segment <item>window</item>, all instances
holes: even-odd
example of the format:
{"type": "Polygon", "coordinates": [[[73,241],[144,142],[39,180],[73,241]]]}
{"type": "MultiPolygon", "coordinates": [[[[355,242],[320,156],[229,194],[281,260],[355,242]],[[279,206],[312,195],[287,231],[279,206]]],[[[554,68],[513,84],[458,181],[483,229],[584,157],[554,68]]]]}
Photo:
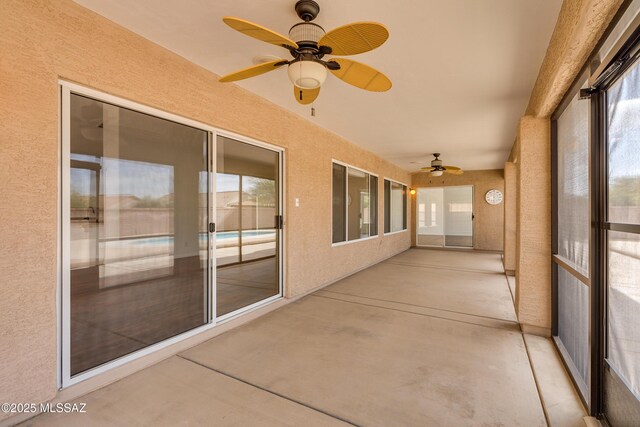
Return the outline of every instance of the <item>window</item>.
{"type": "Polygon", "coordinates": [[[385,178],[384,183],[385,218],[384,223],[385,227],[384,232],[389,233],[402,231],[407,229],[407,186],[402,184],[385,178]]]}
{"type": "Polygon", "coordinates": [[[337,243],[348,241],[353,241],[378,235],[377,224],[377,194],[378,178],[370,173],[348,166],[333,162],[333,185],[332,208],[333,223],[332,242],[337,243]]]}
{"type": "Polygon", "coordinates": [[[585,400],[588,398],[589,384],[589,278],[590,194],[589,173],[589,121],[590,105],[588,100],[581,99],[576,93],[556,121],[556,173],[555,183],[556,205],[555,215],[556,231],[554,246],[554,274],[557,293],[557,323],[554,333],[556,343],[572,374],[580,392],[585,400]]]}

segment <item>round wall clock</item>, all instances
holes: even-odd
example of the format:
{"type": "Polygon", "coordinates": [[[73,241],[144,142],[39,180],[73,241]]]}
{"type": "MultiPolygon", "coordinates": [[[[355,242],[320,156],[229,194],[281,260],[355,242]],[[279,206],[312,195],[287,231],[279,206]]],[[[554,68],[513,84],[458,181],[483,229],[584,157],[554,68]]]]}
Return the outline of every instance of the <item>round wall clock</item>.
{"type": "Polygon", "coordinates": [[[496,189],[490,189],[485,195],[485,199],[488,204],[492,205],[496,205],[500,204],[503,200],[503,196],[502,192],[496,189]]]}

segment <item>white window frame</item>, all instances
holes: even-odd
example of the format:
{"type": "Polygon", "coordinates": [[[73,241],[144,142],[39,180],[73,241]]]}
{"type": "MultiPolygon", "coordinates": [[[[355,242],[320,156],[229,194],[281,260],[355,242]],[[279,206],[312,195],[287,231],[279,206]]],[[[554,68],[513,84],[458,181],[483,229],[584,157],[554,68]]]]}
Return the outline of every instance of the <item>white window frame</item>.
{"type": "MultiPolygon", "coordinates": [[[[407,232],[409,228],[409,186],[402,182],[386,177],[383,180],[383,196],[384,202],[383,207],[383,211],[386,212],[385,205],[386,207],[386,200],[384,192],[384,181],[389,181],[390,183],[394,183],[399,184],[405,187],[405,191],[404,202],[406,205],[406,211],[405,213],[406,217],[404,222],[407,226],[401,230],[396,231],[384,232],[384,220],[383,223],[383,232],[385,236],[388,236],[400,233],[407,232]]],[[[389,199],[390,207],[389,212],[391,216],[392,214],[394,205],[391,196],[389,199]]],[[[391,218],[389,218],[390,222],[391,225],[391,218]]]]}
{"type": "Polygon", "coordinates": [[[209,317],[205,324],[102,364],[71,377],[70,360],[71,337],[70,332],[70,236],[69,232],[70,216],[70,195],[68,190],[70,183],[70,105],[72,93],[92,98],[96,100],[188,126],[207,132],[210,169],[209,216],[215,223],[216,183],[216,142],[218,135],[273,151],[278,154],[279,166],[279,210],[283,218],[286,218],[285,152],[284,148],[187,118],[60,79],[58,83],[60,91],[60,103],[58,207],[59,211],[57,246],[57,292],[58,348],[57,379],[59,389],[63,389],[109,371],[113,369],[205,332],[215,327],[284,298],[286,287],[286,227],[280,228],[279,263],[279,290],[278,294],[218,317],[216,313],[216,282],[215,249],[216,233],[210,233],[209,244],[209,297],[205,302],[209,307],[209,317]]]}
{"type": "Polygon", "coordinates": [[[379,197],[379,193],[380,179],[378,174],[369,171],[335,159],[332,159],[331,164],[331,194],[330,201],[331,215],[330,240],[332,247],[336,247],[354,243],[366,241],[378,238],[381,236],[379,228],[379,205],[378,201],[379,197]],[[376,196],[376,202],[377,208],[376,212],[377,234],[373,236],[352,240],[348,240],[348,233],[349,229],[348,224],[348,210],[349,206],[345,199],[345,241],[333,243],[333,192],[334,188],[333,179],[333,165],[335,164],[342,166],[346,168],[346,175],[345,177],[347,189],[346,196],[348,199],[348,169],[356,170],[367,174],[371,176],[375,176],[378,180],[378,186],[376,196]]]}

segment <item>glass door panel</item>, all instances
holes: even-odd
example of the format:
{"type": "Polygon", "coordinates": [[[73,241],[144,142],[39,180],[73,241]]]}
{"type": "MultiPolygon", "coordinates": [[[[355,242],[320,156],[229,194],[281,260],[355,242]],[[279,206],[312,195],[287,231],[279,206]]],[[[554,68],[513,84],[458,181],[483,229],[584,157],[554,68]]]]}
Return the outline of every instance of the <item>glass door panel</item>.
{"type": "Polygon", "coordinates": [[[417,246],[444,246],[445,242],[444,235],[444,188],[418,188],[417,193],[417,246]]]}
{"type": "Polygon", "coordinates": [[[217,223],[216,244],[216,316],[222,316],[276,295],[280,295],[279,264],[280,230],[278,226],[278,220],[280,213],[280,184],[279,180],[280,156],[278,152],[228,138],[219,136],[217,142],[216,219],[217,223]]]}
{"type": "Polygon", "coordinates": [[[70,158],[69,207],[70,263],[70,376],[75,375],[208,322],[208,180],[208,136],[204,131],[71,93],[70,98],[70,158]]]}
{"type": "Polygon", "coordinates": [[[456,186],[455,187],[421,188],[417,189],[417,246],[428,246],[473,247],[473,225],[472,221],[473,203],[473,186],[456,186]]]}
{"type": "Polygon", "coordinates": [[[469,186],[462,186],[458,187],[446,187],[444,190],[444,245],[455,247],[473,247],[473,234],[472,230],[473,226],[472,220],[473,200],[473,187],[469,186]]]}
{"type": "Polygon", "coordinates": [[[608,339],[608,363],[626,382],[636,396],[640,397],[640,328],[636,327],[640,324],[640,234],[618,232],[610,231],[608,235],[608,339]]]}
{"type": "Polygon", "coordinates": [[[612,423],[625,421],[620,425],[638,425],[640,421],[640,327],[640,231],[640,121],[640,62],[636,62],[607,91],[608,129],[608,158],[607,279],[607,339],[605,389],[605,412],[612,423]]]}

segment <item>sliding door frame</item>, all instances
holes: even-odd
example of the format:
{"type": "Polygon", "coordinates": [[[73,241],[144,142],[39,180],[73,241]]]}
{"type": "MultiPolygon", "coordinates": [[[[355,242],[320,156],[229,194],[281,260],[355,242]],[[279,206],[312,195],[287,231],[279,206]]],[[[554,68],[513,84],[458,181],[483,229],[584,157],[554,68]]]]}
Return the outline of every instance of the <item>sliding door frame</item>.
{"type": "Polygon", "coordinates": [[[216,142],[218,135],[244,143],[273,151],[278,154],[278,209],[282,218],[286,219],[285,149],[280,147],[232,132],[220,129],[207,124],[186,118],[93,89],[60,79],[58,83],[60,91],[59,118],[59,158],[58,205],[57,284],[56,300],[58,329],[57,338],[57,381],[59,389],[63,389],[118,367],[216,327],[217,326],[258,308],[284,298],[286,286],[285,262],[286,252],[286,220],[276,230],[277,240],[276,255],[278,259],[278,274],[279,288],[277,294],[219,317],[216,316],[216,260],[215,256],[216,232],[208,228],[208,260],[207,264],[206,295],[207,321],[202,325],[125,355],[72,376],[70,362],[71,337],[70,332],[71,303],[70,292],[70,170],[70,135],[71,127],[70,112],[71,94],[76,94],[127,109],[201,130],[207,133],[208,166],[209,180],[208,205],[209,223],[216,223],[216,142]]]}

